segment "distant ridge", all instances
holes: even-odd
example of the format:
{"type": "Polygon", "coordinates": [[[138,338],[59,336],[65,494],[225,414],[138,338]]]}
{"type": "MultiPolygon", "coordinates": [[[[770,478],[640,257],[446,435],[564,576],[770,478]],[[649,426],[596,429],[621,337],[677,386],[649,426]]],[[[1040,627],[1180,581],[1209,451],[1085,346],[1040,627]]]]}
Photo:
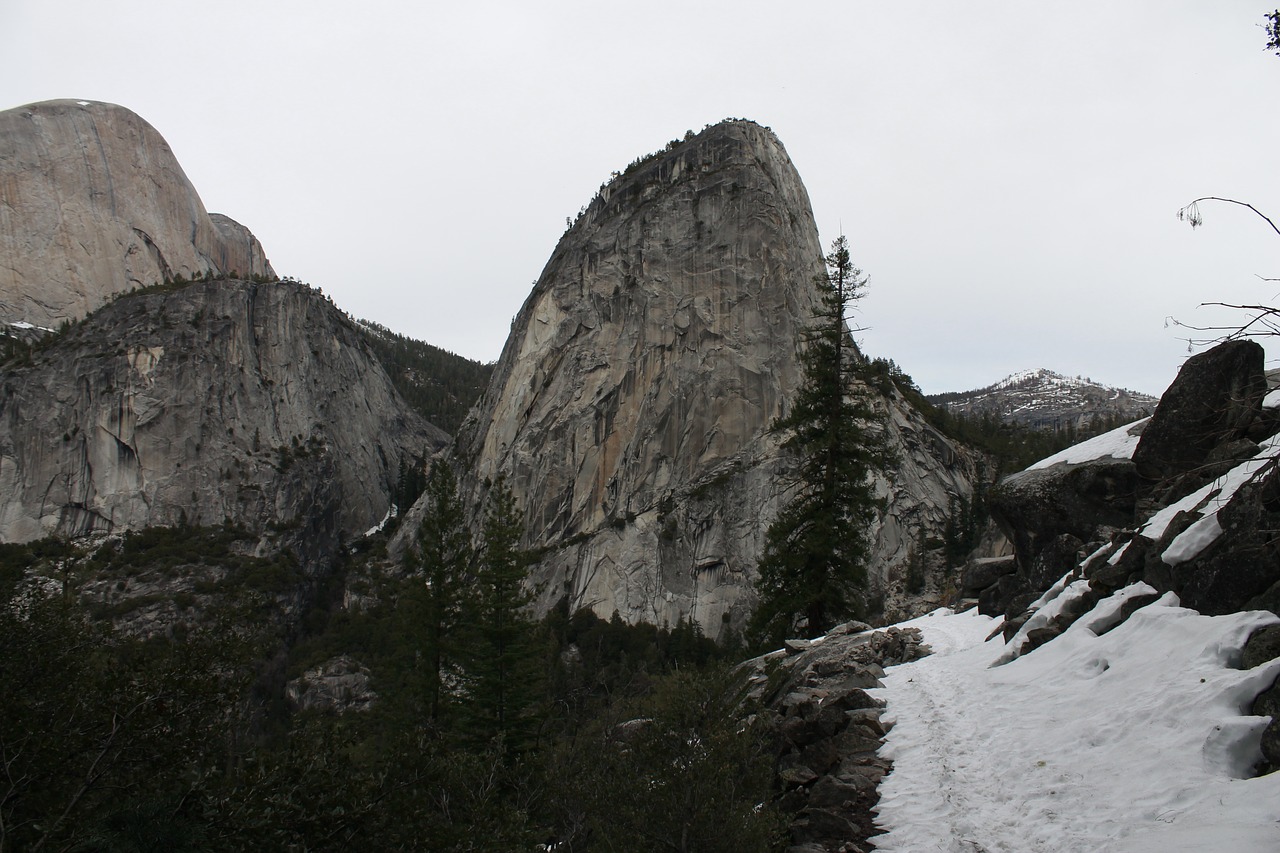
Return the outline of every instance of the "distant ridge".
{"type": "Polygon", "coordinates": [[[1014,373],[991,385],[976,390],[930,395],[928,400],[953,414],[972,417],[995,416],[1005,423],[1014,423],[1039,429],[1085,429],[1096,423],[1134,420],[1151,414],[1160,398],[1125,389],[1104,385],[1086,377],[1065,375],[1041,368],[1014,373]]]}

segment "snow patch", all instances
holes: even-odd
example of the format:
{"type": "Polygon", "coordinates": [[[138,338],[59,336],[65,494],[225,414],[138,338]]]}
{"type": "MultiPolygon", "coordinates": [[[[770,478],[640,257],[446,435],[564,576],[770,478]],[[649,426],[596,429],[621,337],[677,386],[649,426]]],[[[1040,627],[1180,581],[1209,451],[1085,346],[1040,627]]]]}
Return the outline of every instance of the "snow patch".
{"type": "Polygon", "coordinates": [[[365,532],[364,537],[366,538],[374,535],[382,531],[390,520],[398,516],[398,508],[396,504],[392,503],[383,519],[376,525],[365,532]]]}
{"type": "Polygon", "coordinates": [[[40,326],[37,326],[26,321],[12,321],[7,323],[7,325],[13,328],[21,330],[36,330],[46,332],[54,332],[55,330],[40,326]]]}
{"type": "Polygon", "coordinates": [[[1027,470],[1047,468],[1057,464],[1076,464],[1106,458],[1131,459],[1144,429],[1150,418],[1145,418],[1118,428],[1075,445],[1029,466],[1027,470]]]}
{"type": "Polygon", "coordinates": [[[1099,636],[1126,598],[1150,591],[1137,584],[1103,601],[1059,637],[1003,667],[989,668],[1004,648],[998,640],[983,641],[995,621],[972,613],[932,615],[906,623],[919,628],[935,654],[913,663],[891,668],[874,694],[888,702],[887,712],[896,722],[881,753],[896,763],[881,785],[877,822],[887,833],[874,839],[878,853],[1000,851],[1131,853],[1216,850],[1247,851],[1280,850],[1280,773],[1246,779],[1259,757],[1258,738],[1264,718],[1249,716],[1246,704],[1280,673],[1280,660],[1249,671],[1228,668],[1251,631],[1280,621],[1273,613],[1255,612],[1209,617],[1181,607],[1169,594],[1099,636]]]}
{"type": "Polygon", "coordinates": [[[1152,516],[1140,530],[1139,534],[1157,542],[1165,533],[1169,525],[1180,512],[1199,512],[1202,516],[1174,539],[1162,554],[1163,561],[1172,566],[1194,558],[1221,536],[1223,530],[1217,518],[1218,511],[1229,502],[1238,490],[1272,467],[1280,456],[1280,434],[1265,441],[1256,455],[1215,480],[1152,516]]]}

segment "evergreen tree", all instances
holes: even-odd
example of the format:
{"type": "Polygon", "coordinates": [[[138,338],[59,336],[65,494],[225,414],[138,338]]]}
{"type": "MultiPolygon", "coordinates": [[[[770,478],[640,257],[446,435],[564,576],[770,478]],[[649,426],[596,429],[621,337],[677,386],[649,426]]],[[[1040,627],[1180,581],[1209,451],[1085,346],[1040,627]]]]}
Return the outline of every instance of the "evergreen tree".
{"type": "Polygon", "coordinates": [[[467,680],[469,697],[467,709],[469,735],[482,742],[497,742],[503,751],[516,752],[530,745],[535,734],[534,706],[537,700],[540,650],[536,637],[537,626],[524,612],[531,599],[524,585],[529,555],[519,547],[524,528],[511,490],[502,478],[491,487],[474,580],[470,587],[468,624],[475,636],[468,644],[467,680]]]}
{"type": "Polygon", "coordinates": [[[446,704],[444,686],[455,669],[461,656],[461,644],[463,589],[474,556],[454,475],[448,463],[437,462],[431,469],[425,484],[426,504],[418,535],[417,567],[421,573],[421,582],[413,584],[402,599],[402,607],[419,639],[419,648],[415,650],[421,677],[422,711],[433,722],[440,722],[446,704]]]}
{"type": "Polygon", "coordinates": [[[888,465],[889,455],[881,427],[882,415],[875,409],[863,375],[866,363],[854,344],[845,319],[853,303],[862,296],[867,279],[851,262],[846,239],[842,236],[833,243],[825,274],[816,279],[822,298],[800,360],[805,374],[791,412],[773,424],[775,429],[789,434],[783,446],[800,456],[795,496],[769,529],[756,587],[760,599],[750,627],[758,639],[771,642],[781,640],[798,616],[806,619],[808,636],[818,636],[838,620],[863,615],[870,543],[868,529],[880,505],[874,493],[872,474],[888,465]]]}

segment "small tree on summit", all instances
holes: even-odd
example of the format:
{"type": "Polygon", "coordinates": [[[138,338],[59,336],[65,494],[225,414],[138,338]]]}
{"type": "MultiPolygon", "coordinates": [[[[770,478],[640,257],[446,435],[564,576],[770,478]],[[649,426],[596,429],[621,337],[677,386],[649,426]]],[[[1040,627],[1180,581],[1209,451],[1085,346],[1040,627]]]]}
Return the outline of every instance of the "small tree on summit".
{"type": "Polygon", "coordinates": [[[874,408],[863,376],[865,361],[854,344],[845,320],[853,303],[862,296],[868,279],[851,262],[846,238],[840,236],[826,258],[827,272],[815,279],[822,296],[801,357],[803,380],[791,412],[772,427],[789,435],[782,446],[800,455],[795,497],[769,528],[756,586],[760,601],[748,628],[757,640],[776,643],[784,637],[799,617],[806,619],[806,634],[817,637],[839,620],[864,615],[870,546],[868,529],[881,505],[874,492],[872,475],[888,466],[890,456],[881,427],[882,415],[874,408]]]}

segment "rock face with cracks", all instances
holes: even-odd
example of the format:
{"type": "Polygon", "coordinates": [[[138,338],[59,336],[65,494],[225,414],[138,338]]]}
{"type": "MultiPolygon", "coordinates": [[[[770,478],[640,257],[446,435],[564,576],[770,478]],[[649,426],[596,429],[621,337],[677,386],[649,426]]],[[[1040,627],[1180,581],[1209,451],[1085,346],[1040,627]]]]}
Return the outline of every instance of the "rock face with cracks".
{"type": "Polygon", "coordinates": [[[191,279],[208,273],[275,277],[259,241],[244,227],[226,216],[208,213],[167,143],[151,125],[124,107],[93,101],[56,100],[0,111],[0,322],[25,322],[51,329],[65,319],[80,319],[118,293],[180,277],[191,279]]]}
{"type": "Polygon", "coordinates": [[[306,550],[331,548],[340,538],[358,536],[384,518],[400,461],[444,445],[446,436],[409,410],[372,354],[360,329],[307,285],[215,281],[121,297],[34,351],[30,363],[6,369],[0,389],[0,542],[26,541],[53,534],[70,535],[184,523],[216,525],[228,520],[257,530],[267,523],[296,531],[306,550]]]}
{"type": "MultiPolygon", "coordinates": [[[[524,512],[528,545],[539,553],[534,572],[539,605],[544,611],[565,595],[573,608],[589,607],[606,618],[615,610],[628,622],[670,623],[691,617],[711,636],[744,619],[753,602],[750,590],[768,526],[786,500],[795,459],[779,451],[782,437],[770,430],[800,384],[799,349],[818,300],[814,277],[822,271],[822,253],[806,190],[774,133],[751,122],[727,120],[643,160],[605,186],[559,243],[517,318],[489,387],[456,438],[459,458],[474,477],[463,486],[473,506],[481,506],[487,482],[505,476],[524,512]]],[[[882,586],[904,560],[917,530],[940,531],[950,496],[972,493],[973,463],[894,393],[881,400],[902,465],[879,484],[889,506],[876,543],[873,576],[882,586]]]]}

